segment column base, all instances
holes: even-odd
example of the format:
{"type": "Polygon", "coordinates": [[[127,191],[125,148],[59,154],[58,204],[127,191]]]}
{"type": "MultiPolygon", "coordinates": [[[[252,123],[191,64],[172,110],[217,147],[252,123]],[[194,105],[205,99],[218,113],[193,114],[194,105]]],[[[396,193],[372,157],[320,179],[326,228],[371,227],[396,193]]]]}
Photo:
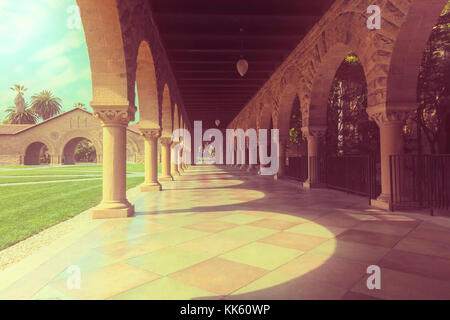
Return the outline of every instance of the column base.
{"type": "Polygon", "coordinates": [[[162,176],[164,177],[159,177],[158,180],[161,181],[174,181],[174,180],[173,176],[162,176]]]}
{"type": "Polygon", "coordinates": [[[173,173],[172,171],[172,176],[175,177],[176,176],[180,176],[180,172],[178,171],[174,171],[173,173]]]}
{"type": "Polygon", "coordinates": [[[307,189],[320,188],[325,188],[327,187],[326,184],[322,183],[316,183],[308,181],[304,181],[306,182],[303,182],[302,187],[307,189]]]}
{"type": "Polygon", "coordinates": [[[284,175],[282,174],[278,174],[278,173],[274,175],[273,178],[275,180],[279,180],[284,178],[284,175]]]}
{"type": "Polygon", "coordinates": [[[162,187],[160,183],[159,182],[156,182],[152,183],[144,184],[141,188],[141,192],[159,191],[163,190],[162,189],[162,187]]]}
{"type": "Polygon", "coordinates": [[[95,219],[122,218],[125,218],[133,216],[135,211],[134,205],[130,204],[126,199],[125,202],[120,202],[102,203],[96,207],[92,211],[92,218],[95,219]]]}
{"type": "Polygon", "coordinates": [[[376,208],[387,210],[390,210],[391,206],[390,205],[390,195],[386,194],[382,194],[375,200],[371,200],[371,206],[375,207],[376,208]]]}

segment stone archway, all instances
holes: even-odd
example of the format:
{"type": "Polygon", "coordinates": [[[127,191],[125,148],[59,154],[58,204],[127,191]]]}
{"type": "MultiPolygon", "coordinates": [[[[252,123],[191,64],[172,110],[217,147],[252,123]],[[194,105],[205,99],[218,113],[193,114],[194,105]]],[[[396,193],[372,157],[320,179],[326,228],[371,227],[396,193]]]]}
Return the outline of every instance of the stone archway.
{"type": "Polygon", "coordinates": [[[67,165],[72,165],[76,164],[76,162],[82,159],[76,159],[76,150],[80,143],[84,141],[88,141],[92,146],[94,150],[92,153],[86,155],[86,159],[83,159],[83,161],[90,162],[98,162],[97,156],[98,152],[98,146],[92,141],[84,137],[76,137],[71,139],[64,145],[62,155],[62,164],[67,165]]]}
{"type": "Polygon", "coordinates": [[[159,112],[158,101],[157,82],[154,62],[150,46],[147,41],[142,41],[138,50],[136,76],[136,81],[139,106],[139,117],[140,115],[139,123],[141,128],[147,128],[158,129],[160,128],[159,119],[160,117],[159,112]]]}
{"type": "Polygon", "coordinates": [[[48,147],[45,143],[41,142],[34,142],[30,144],[29,144],[25,150],[24,163],[24,165],[39,165],[45,163],[50,163],[48,162],[42,161],[42,157],[43,157],[45,152],[50,157],[48,147]]]}

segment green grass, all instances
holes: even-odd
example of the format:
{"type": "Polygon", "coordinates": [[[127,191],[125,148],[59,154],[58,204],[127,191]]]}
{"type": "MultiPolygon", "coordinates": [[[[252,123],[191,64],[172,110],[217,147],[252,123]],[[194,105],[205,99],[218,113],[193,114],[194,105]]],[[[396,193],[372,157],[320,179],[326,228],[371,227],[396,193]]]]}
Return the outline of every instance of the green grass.
{"type": "MultiPolygon", "coordinates": [[[[102,200],[102,179],[97,180],[73,181],[54,183],[0,186],[0,250],[67,219],[95,206],[102,200]]],[[[22,182],[47,181],[54,181],[64,179],[75,179],[86,178],[86,174],[98,174],[89,171],[93,169],[101,171],[101,166],[75,166],[68,170],[67,167],[43,169],[39,168],[24,171],[22,166],[16,170],[0,171],[0,183],[10,183],[18,180],[22,182]],[[63,175],[63,172],[71,172],[65,174],[75,174],[80,175],[75,177],[38,177],[38,175],[63,175]],[[34,176],[32,177],[20,177],[20,175],[34,176]]],[[[140,184],[144,181],[144,177],[127,177],[127,189],[131,188],[140,184]]],[[[144,165],[127,165],[128,173],[144,171],[144,165]]]]}
{"type": "Polygon", "coordinates": [[[29,182],[45,182],[49,181],[66,180],[80,180],[78,179],[102,178],[102,176],[101,175],[93,176],[85,176],[87,175],[81,176],[75,176],[57,177],[59,176],[51,177],[42,177],[38,176],[32,177],[24,177],[18,176],[6,177],[2,177],[0,174],[0,184],[22,183],[29,182]]]}

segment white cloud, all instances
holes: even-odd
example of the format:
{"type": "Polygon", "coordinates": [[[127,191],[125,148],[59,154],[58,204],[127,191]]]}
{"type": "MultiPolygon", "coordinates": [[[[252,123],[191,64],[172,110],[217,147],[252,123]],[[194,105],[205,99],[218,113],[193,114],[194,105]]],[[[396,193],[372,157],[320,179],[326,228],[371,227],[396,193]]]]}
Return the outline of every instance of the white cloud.
{"type": "Polygon", "coordinates": [[[72,50],[80,48],[84,44],[85,40],[83,32],[72,31],[62,38],[56,43],[52,44],[41,50],[32,56],[31,61],[40,61],[52,59],[56,57],[60,56],[72,50]]]}

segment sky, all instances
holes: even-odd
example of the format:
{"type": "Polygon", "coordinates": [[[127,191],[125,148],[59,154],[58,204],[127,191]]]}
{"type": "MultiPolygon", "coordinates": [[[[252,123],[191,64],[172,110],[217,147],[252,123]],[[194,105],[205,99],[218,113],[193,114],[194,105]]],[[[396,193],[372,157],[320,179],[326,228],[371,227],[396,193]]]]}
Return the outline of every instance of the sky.
{"type": "Polygon", "coordinates": [[[9,88],[16,84],[20,84],[28,88],[24,96],[26,101],[31,101],[31,96],[44,90],[51,90],[55,96],[62,98],[63,112],[72,109],[75,103],[81,102],[88,106],[91,100],[92,94],[91,77],[88,53],[85,40],[84,32],[77,13],[75,0],[0,0],[0,123],[5,117],[7,108],[14,106],[14,98],[16,94],[9,88]]]}

